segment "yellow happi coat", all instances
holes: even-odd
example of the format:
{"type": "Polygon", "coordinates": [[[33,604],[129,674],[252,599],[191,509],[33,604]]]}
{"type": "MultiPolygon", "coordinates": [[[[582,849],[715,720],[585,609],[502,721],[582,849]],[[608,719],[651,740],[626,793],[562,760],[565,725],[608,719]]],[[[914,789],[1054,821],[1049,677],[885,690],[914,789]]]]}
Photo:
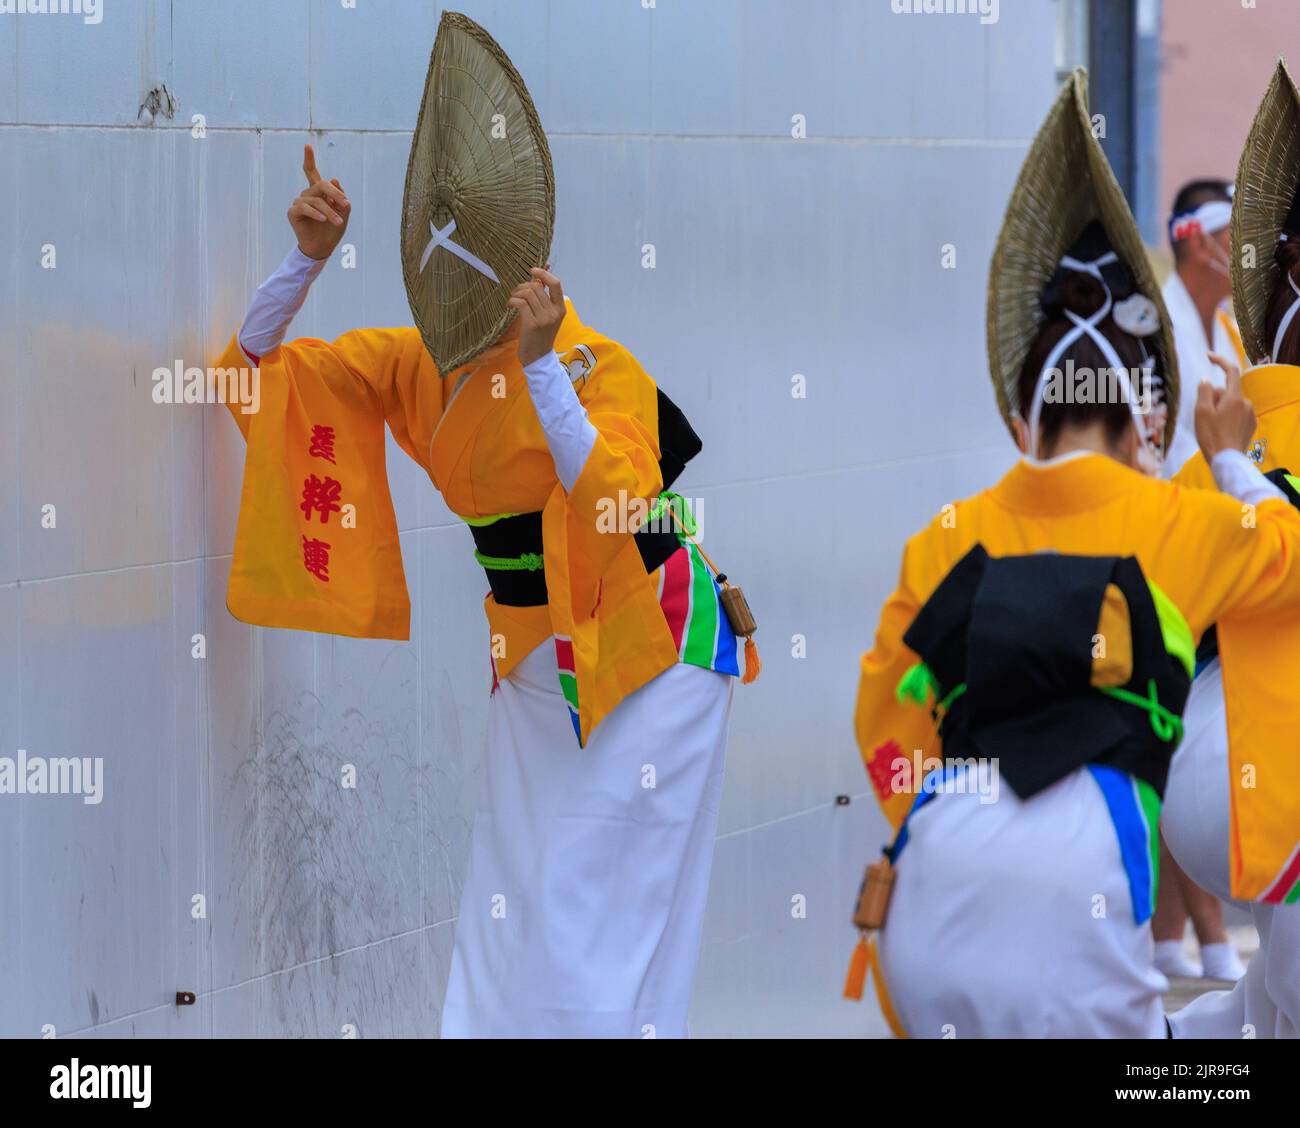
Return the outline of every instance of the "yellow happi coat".
{"type": "Polygon", "coordinates": [[[1234,348],[1234,358],[1239,367],[1244,370],[1249,364],[1246,354],[1245,348],[1236,319],[1230,312],[1222,307],[1218,307],[1215,312],[1215,318],[1223,328],[1234,348]]]}
{"type": "MultiPolygon", "coordinates": [[[[227,604],[234,617],[253,624],[372,638],[408,639],[410,607],[385,465],[385,423],[405,452],[427,471],[451,510],[467,520],[542,511],[548,606],[515,608],[486,599],[496,675],[503,678],[535,648],[553,636],[572,641],[580,742],[621,700],[678,661],[678,649],[657,597],[659,573],[648,575],[632,534],[609,520],[611,499],[655,499],[661,491],[657,388],[627,349],[583,325],[570,304],[555,349],[576,378],[575,389],[598,436],[580,477],[568,494],[558,482],[550,450],[533,407],[515,343],[499,344],[462,370],[441,380],[416,328],[360,329],[331,342],[305,338],[283,344],[260,359],[261,408],[251,416],[230,408],[248,444],[227,604]],[[354,527],[345,527],[347,505],[355,506],[354,527]]],[[[224,369],[249,366],[236,336],[217,364],[224,369]]]]}
{"type": "MultiPolygon", "coordinates": [[[[1295,678],[1298,647],[1294,635],[1300,616],[1274,613],[1249,640],[1218,630],[1229,738],[1231,835],[1230,868],[1233,895],[1243,899],[1300,901],[1300,679],[1295,678]],[[1247,676],[1256,684],[1243,686],[1247,676]]],[[[1243,395],[1253,403],[1259,421],[1249,451],[1264,473],[1280,468],[1300,476],[1300,368],[1286,365],[1265,365],[1248,370],[1243,377],[1243,395]]],[[[1214,476],[1200,453],[1187,462],[1174,480],[1188,487],[1215,490],[1214,476]]]]}
{"type": "MultiPolygon", "coordinates": [[[[1211,624],[1218,624],[1234,764],[1253,761],[1264,781],[1288,764],[1291,781],[1297,769],[1296,733],[1300,731],[1300,513],[1280,499],[1269,499],[1253,511],[1230,497],[1147,477],[1103,455],[1086,455],[1038,466],[1021,461],[994,488],[949,507],[906,544],[898,589],[885,604],[873,649],[863,657],[855,723],[861,752],[883,809],[894,828],[901,824],[915,796],[890,787],[895,757],[941,756],[938,734],[928,711],[899,703],[894,692],[902,676],[918,659],[901,640],[919,610],[952,567],[977,543],[994,556],[1029,554],[1050,549],[1066,554],[1136,556],[1146,575],[1178,606],[1197,640],[1211,624]]],[[[1252,898],[1263,895],[1300,841],[1300,808],[1277,809],[1275,792],[1233,790],[1234,836],[1233,895],[1252,898]]]]}

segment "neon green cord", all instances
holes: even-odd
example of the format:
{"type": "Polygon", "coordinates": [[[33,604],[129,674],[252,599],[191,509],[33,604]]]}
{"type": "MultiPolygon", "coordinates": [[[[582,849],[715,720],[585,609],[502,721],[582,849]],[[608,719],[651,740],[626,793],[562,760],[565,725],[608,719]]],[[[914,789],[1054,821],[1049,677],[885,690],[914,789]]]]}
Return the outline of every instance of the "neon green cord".
{"type": "Polygon", "coordinates": [[[929,667],[922,661],[911,666],[899,681],[896,691],[897,700],[902,704],[927,705],[931,696],[938,697],[939,688],[929,667]]]}
{"type": "Polygon", "coordinates": [[[686,535],[693,536],[697,535],[697,527],[693,516],[681,495],[665,489],[658,497],[647,518],[647,525],[660,520],[670,504],[679,527],[686,535]]]}
{"type": "Polygon", "coordinates": [[[529,571],[533,572],[543,570],[544,566],[543,554],[527,553],[515,558],[491,557],[483,554],[476,550],[474,556],[477,562],[486,569],[497,571],[529,571]]]}
{"type": "MultiPolygon", "coordinates": [[[[923,661],[913,665],[904,675],[897,686],[896,695],[900,703],[905,704],[911,703],[925,708],[931,697],[939,700],[940,688],[931,669],[923,661]]],[[[951,704],[967,690],[967,683],[961,683],[938,702],[935,708],[938,713],[946,713],[951,704]]]]}
{"type": "MultiPolygon", "coordinates": [[[[1148,696],[1144,697],[1118,687],[1101,687],[1100,692],[1126,703],[1142,709],[1148,713],[1153,730],[1159,739],[1167,743],[1181,741],[1183,734],[1182,718],[1159,703],[1155,679],[1149,679],[1148,696]]],[[[903,704],[927,705],[931,697],[938,698],[940,690],[933,673],[925,663],[917,663],[908,669],[899,682],[896,691],[897,700],[903,704]]],[[[962,683],[936,703],[935,713],[945,714],[955,700],[967,691],[967,683],[962,683]]]]}
{"type": "Polygon", "coordinates": [[[1181,741],[1183,733],[1183,725],[1180,717],[1162,705],[1158,699],[1155,679],[1150,679],[1148,685],[1148,698],[1117,687],[1101,687],[1099,691],[1118,700],[1142,709],[1148,713],[1153,730],[1159,739],[1167,743],[1181,741]]]}
{"type": "Polygon", "coordinates": [[[946,714],[951,704],[967,690],[967,683],[961,683],[937,705],[937,710],[942,713],[946,714]]]}

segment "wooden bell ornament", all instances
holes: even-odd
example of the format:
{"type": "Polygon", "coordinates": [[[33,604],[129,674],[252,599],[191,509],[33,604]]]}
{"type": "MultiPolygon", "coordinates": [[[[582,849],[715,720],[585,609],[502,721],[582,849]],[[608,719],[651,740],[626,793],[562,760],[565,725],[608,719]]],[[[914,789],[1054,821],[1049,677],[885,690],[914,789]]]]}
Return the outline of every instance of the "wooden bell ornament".
{"type": "Polygon", "coordinates": [[[867,931],[877,931],[884,925],[895,879],[895,872],[888,858],[883,857],[867,867],[854,914],[854,924],[860,929],[867,931]]]}
{"type": "Polygon", "coordinates": [[[725,575],[718,574],[718,582],[722,585],[721,602],[731,628],[737,636],[745,638],[745,671],[741,684],[750,684],[757,679],[762,669],[753,636],[757,629],[757,624],[741,588],[730,583],[725,575]]]}
{"type": "Polygon", "coordinates": [[[874,948],[870,936],[884,925],[893,888],[895,874],[888,856],[882,858],[868,866],[861,886],[852,922],[860,931],[860,939],[851,959],[843,994],[848,999],[859,1000],[863,997],[865,982],[873,960],[874,948]]]}

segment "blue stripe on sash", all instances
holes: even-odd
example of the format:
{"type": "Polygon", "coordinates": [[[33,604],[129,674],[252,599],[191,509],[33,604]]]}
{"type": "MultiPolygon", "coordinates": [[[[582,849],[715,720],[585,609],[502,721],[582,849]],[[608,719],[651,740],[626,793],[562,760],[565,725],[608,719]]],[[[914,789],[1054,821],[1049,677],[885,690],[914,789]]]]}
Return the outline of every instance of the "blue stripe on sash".
{"type": "Polygon", "coordinates": [[[1087,765],[1104,797],[1115,828],[1122,860],[1129,883],[1135,922],[1140,925],[1152,917],[1153,911],[1154,874],[1152,865],[1151,834],[1156,833],[1155,828],[1149,827],[1138,798],[1132,776],[1111,766],[1087,765]]]}

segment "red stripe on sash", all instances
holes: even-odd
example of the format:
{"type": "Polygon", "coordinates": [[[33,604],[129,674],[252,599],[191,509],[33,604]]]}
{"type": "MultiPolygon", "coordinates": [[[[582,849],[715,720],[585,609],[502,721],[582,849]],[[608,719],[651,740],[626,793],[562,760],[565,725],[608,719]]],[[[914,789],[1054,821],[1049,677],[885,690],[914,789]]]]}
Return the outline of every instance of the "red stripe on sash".
{"type": "Polygon", "coordinates": [[[664,581],[661,605],[674,640],[674,644],[679,653],[690,607],[691,570],[689,553],[680,548],[663,563],[664,581]]]}
{"type": "Polygon", "coordinates": [[[1289,863],[1270,889],[1259,899],[1264,903],[1283,903],[1286,897],[1300,878],[1300,850],[1297,850],[1289,863]]]}
{"type": "Polygon", "coordinates": [[[573,649],[572,640],[556,637],[555,642],[558,668],[562,671],[572,673],[576,671],[573,649]]]}

